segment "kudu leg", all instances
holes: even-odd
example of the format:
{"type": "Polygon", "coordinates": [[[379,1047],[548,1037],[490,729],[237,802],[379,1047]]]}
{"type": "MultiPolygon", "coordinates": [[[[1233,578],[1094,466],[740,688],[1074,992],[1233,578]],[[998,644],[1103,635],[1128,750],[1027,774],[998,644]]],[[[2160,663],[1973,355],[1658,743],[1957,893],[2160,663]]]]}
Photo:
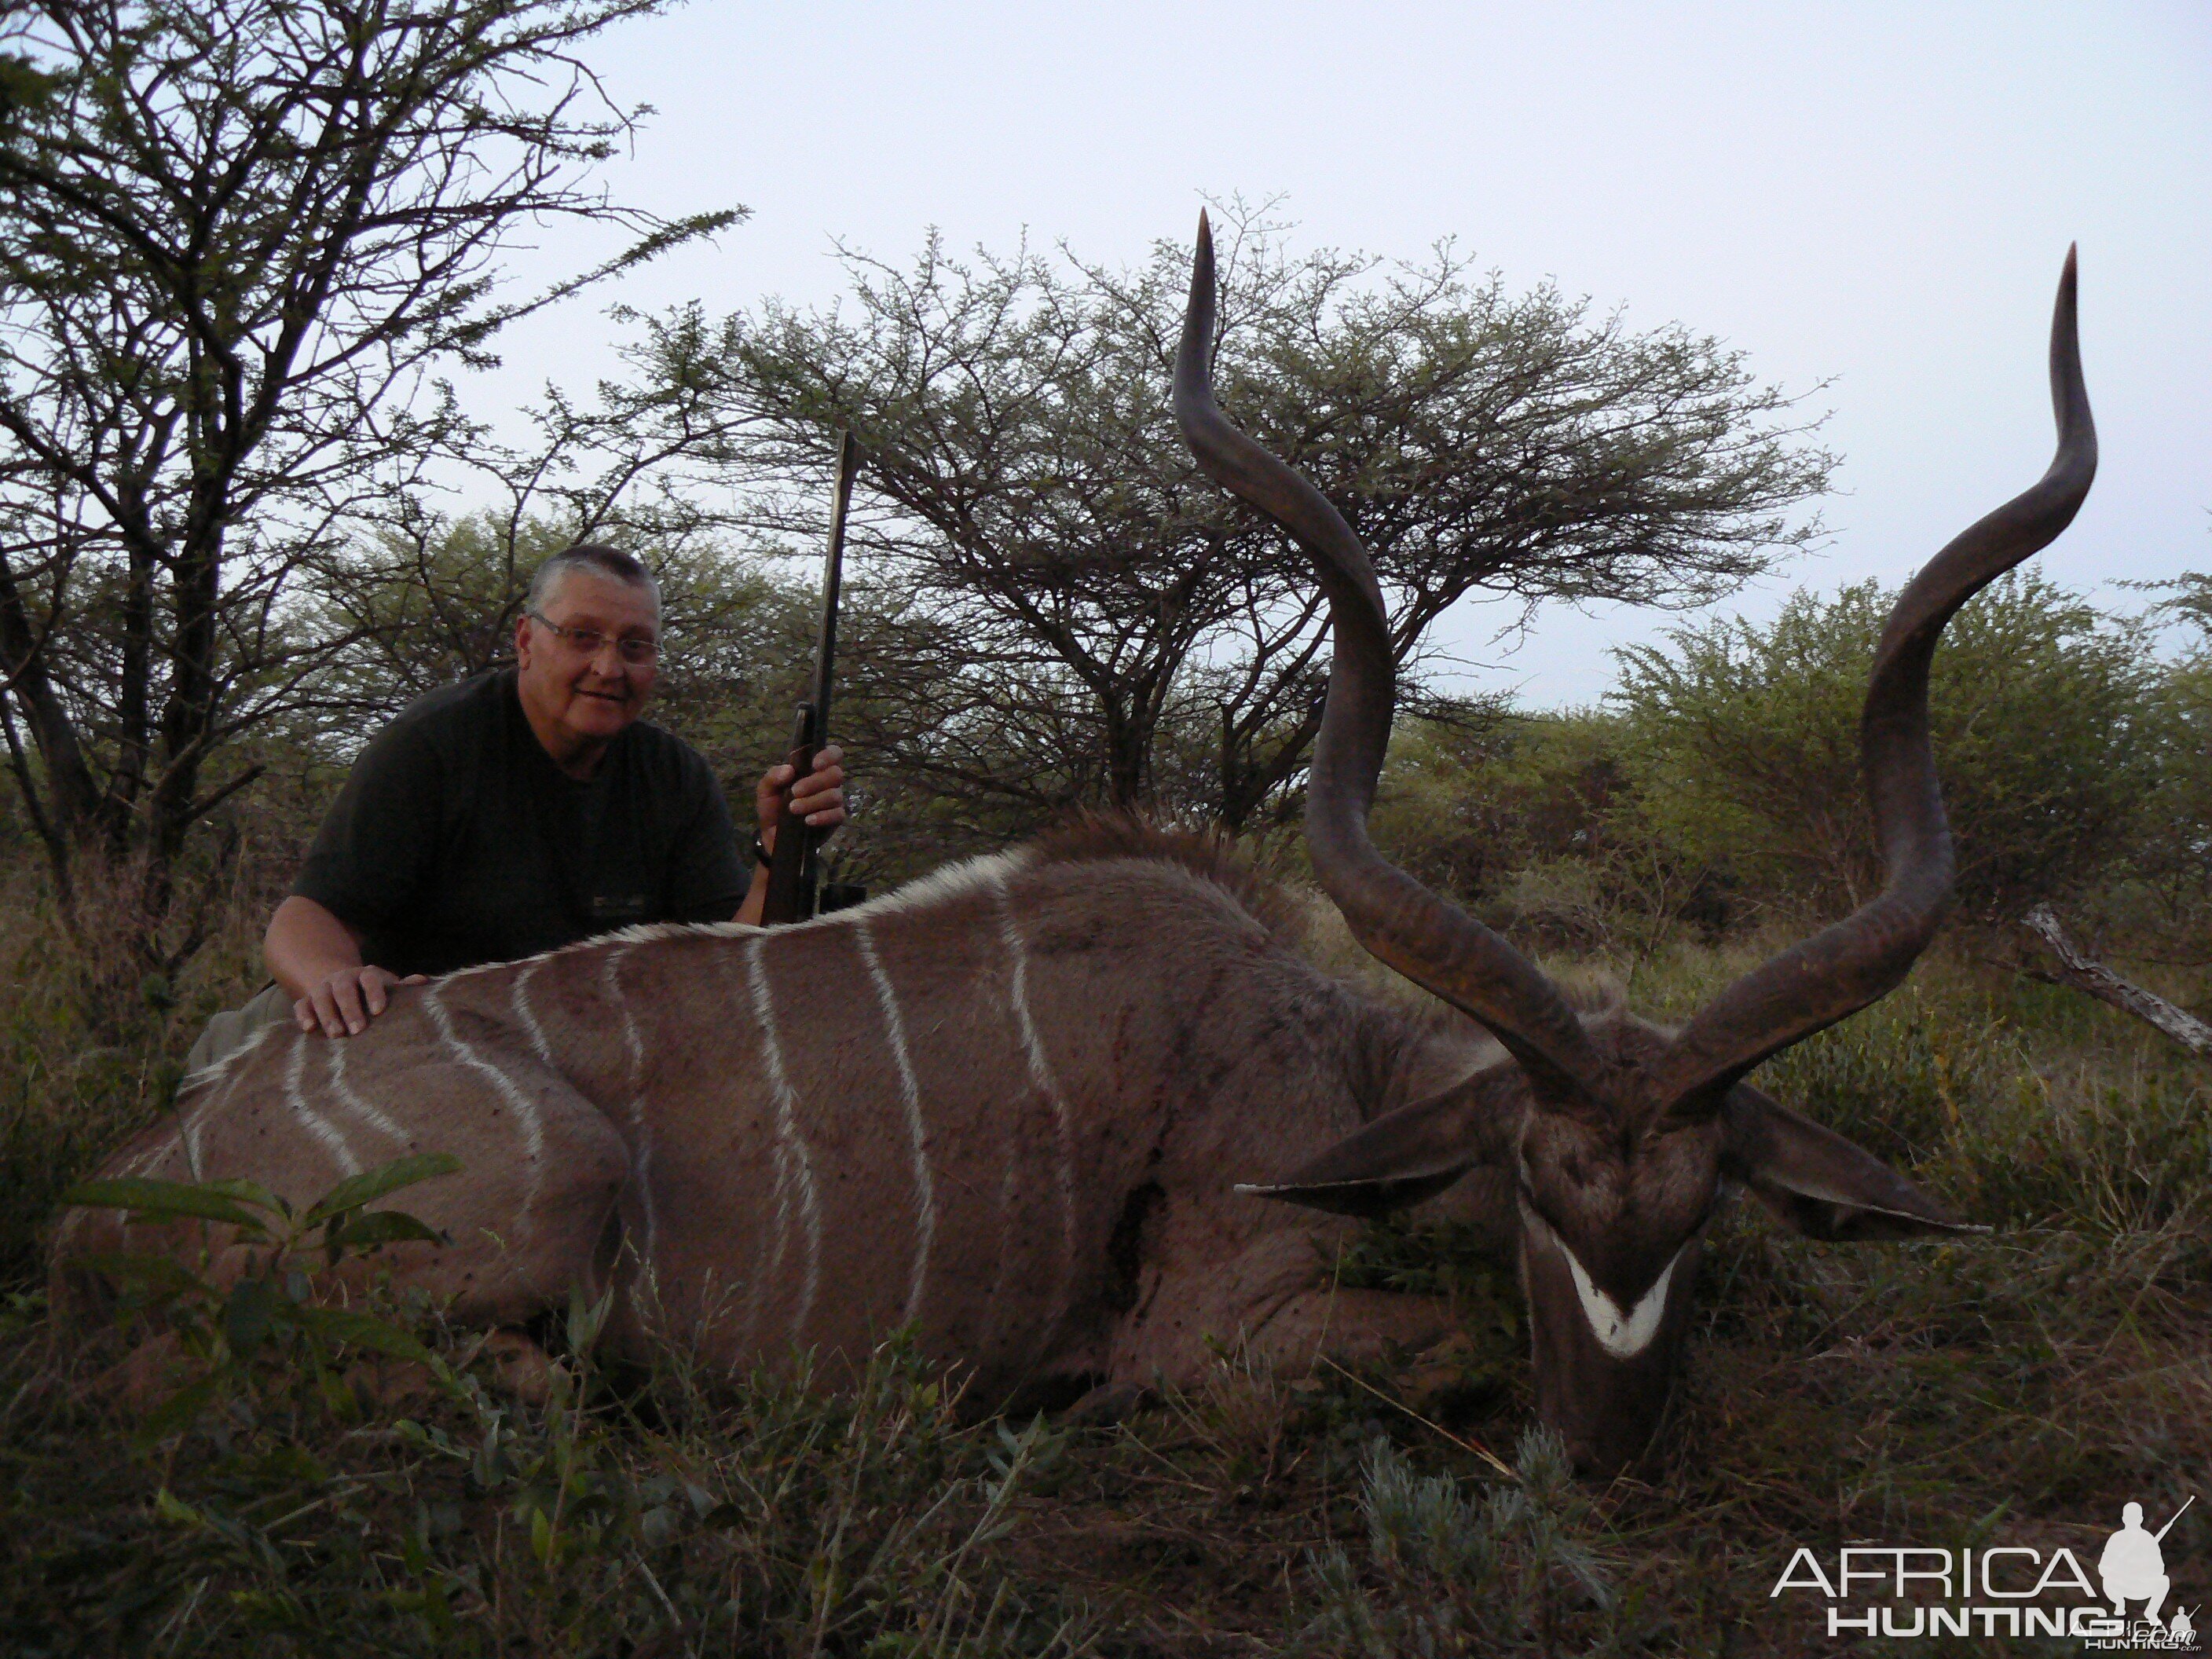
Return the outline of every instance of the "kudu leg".
{"type": "Polygon", "coordinates": [[[1326,1359],[1349,1365],[1426,1352],[1456,1329],[1449,1304],[1440,1298],[1378,1291],[1341,1289],[1328,1282],[1310,1232],[1286,1230],[1266,1234],[1225,1263],[1194,1255],[1187,1267],[1156,1270],[1145,1277],[1141,1296],[1115,1337],[1105,1389],[1126,1391],[1162,1382],[1176,1387],[1194,1386],[1227,1353],[1240,1352],[1284,1376],[1305,1375],[1326,1359]]]}

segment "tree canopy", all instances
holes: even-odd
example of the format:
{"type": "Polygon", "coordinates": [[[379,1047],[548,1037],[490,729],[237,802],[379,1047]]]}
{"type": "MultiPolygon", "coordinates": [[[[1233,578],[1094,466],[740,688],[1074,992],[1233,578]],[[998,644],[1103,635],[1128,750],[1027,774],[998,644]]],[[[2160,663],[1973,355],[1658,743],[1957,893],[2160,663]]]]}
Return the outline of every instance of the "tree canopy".
{"type": "MultiPolygon", "coordinates": [[[[1133,270],[1027,251],[956,259],[933,238],[908,268],[848,252],[847,298],[817,311],[769,302],[715,324],[695,307],[658,319],[641,361],[648,382],[702,386],[725,416],[721,473],[758,492],[772,524],[811,538],[836,429],[853,428],[865,454],[854,574],[890,600],[865,665],[872,763],[932,792],[1031,819],[1078,804],[1150,804],[1243,826],[1287,808],[1317,723],[1326,627],[1301,554],[1194,471],[1168,409],[1170,365],[1188,284],[1188,250],[1165,242],[1133,270]]],[[[1674,325],[1638,333],[1547,286],[1517,295],[1447,244],[1413,264],[1326,251],[1298,255],[1258,215],[1231,211],[1217,358],[1221,400],[1241,422],[1310,476],[1367,541],[1382,579],[1407,688],[1418,694],[1429,627],[1470,592],[1525,606],[1549,598],[1691,605],[1726,593],[1818,533],[1798,507],[1825,487],[1832,459],[1808,440],[1814,422],[1720,343],[1674,325]]]]}

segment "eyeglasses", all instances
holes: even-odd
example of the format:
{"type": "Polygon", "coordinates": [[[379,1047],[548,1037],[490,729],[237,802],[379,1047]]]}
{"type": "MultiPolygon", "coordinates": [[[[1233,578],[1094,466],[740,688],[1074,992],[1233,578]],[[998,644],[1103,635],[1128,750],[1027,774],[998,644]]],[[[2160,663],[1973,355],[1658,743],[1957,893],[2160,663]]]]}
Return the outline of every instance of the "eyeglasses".
{"type": "Polygon", "coordinates": [[[623,664],[632,666],[648,666],[656,662],[659,649],[657,641],[650,637],[633,636],[615,637],[596,629],[563,626],[554,623],[538,612],[527,612],[531,618],[559,637],[572,650],[586,659],[596,659],[603,648],[611,641],[623,664]]]}

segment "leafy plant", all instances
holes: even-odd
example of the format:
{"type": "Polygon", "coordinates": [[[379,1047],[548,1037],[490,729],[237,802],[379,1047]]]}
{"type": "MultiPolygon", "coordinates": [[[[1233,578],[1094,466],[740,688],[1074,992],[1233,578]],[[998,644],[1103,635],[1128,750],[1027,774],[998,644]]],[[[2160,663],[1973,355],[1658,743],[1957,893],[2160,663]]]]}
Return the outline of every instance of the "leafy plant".
{"type": "MultiPolygon", "coordinates": [[[[458,1166],[435,1156],[411,1158],[350,1179],[302,1209],[252,1182],[184,1183],[131,1179],[83,1183],[68,1199],[173,1230],[210,1229],[199,1263],[119,1251],[88,1261],[116,1283],[128,1322],[175,1346],[188,1373],[142,1422],[131,1457],[101,1470],[102,1508],[58,1524],[40,1516],[41,1547],[19,1552],[0,1607],[0,1646],[27,1653],[76,1651],[592,1654],[630,1650],[759,1655],[1073,1655],[1088,1646],[1092,1620],[1008,1578],[998,1557],[1028,1492],[1064,1459],[1066,1440],[1043,1425],[967,1426],[957,1419],[957,1394],[903,1335],[884,1343],[834,1390],[803,1355],[707,1394],[674,1358],[617,1389],[593,1361],[613,1301],[573,1294],[542,1398],[519,1401],[498,1388],[479,1344],[459,1344],[434,1328],[432,1309],[359,1285],[358,1255],[435,1236],[416,1218],[369,1205],[458,1166]],[[404,1418],[348,1380],[361,1359],[410,1361],[431,1383],[404,1418]]],[[[3,1462],[55,1483],[27,1444],[3,1462]]]]}
{"type": "Polygon", "coordinates": [[[331,1304],[331,1276],[344,1259],[393,1243],[439,1241],[441,1235],[410,1214],[366,1206],[408,1187],[459,1170],[459,1160],[444,1153],[421,1153],[348,1177],[302,1211],[262,1184],[241,1177],[194,1184],[129,1176],[78,1183],[62,1194],[65,1206],[125,1211],[135,1222],[153,1224],[210,1224],[228,1229],[228,1248],[246,1252],[246,1266],[234,1274],[215,1271],[216,1251],[205,1247],[197,1272],[169,1252],[94,1252],[78,1258],[84,1268],[106,1275],[116,1286],[124,1318],[173,1338],[193,1374],[146,1415],[139,1431],[142,1444],[158,1443],[191,1426],[211,1404],[229,1397],[258,1398],[273,1382],[287,1389],[304,1378],[333,1413],[349,1419],[358,1410],[342,1379],[342,1365],[349,1355],[374,1354],[421,1364],[449,1383],[451,1375],[405,1325],[362,1308],[331,1304]]]}

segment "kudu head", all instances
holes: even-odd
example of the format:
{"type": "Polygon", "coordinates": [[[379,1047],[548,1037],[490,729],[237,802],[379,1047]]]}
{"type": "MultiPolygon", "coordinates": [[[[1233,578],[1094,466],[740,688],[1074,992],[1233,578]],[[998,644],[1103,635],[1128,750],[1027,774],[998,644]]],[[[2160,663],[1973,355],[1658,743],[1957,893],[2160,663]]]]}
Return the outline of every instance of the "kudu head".
{"type": "Polygon", "coordinates": [[[2049,355],[2058,449],[2042,480],[1952,541],[1906,587],[1888,620],[1869,679],[1862,721],[1863,762],[1887,879],[1878,897],[1736,981],[1677,1030],[1617,1013],[1583,1015],[1512,945],[1382,858],[1365,829],[1392,723],[1394,660],[1382,600],[1366,551],[1344,520],[1313,485],[1224,419],[1211,393],[1216,289],[1210,234],[1202,215],[1190,297],[1175,369],[1174,405],[1185,437],[1207,474],[1281,526],[1312,559],[1330,609],[1334,645],[1325,715],[1313,752],[1305,826],[1318,880],[1365,949],[1486,1027],[1511,1056],[1440,1094],[1389,1112],[1254,1194],[1343,1213],[1373,1215],[1420,1201],[1484,1163],[1515,1176],[1539,1408],[1586,1472],[1609,1474],[1637,1463],[1652,1446],[1686,1324],[1701,1239],[1727,1182],[1747,1187],[1790,1226],[1823,1240],[1898,1238],[1971,1230],[1905,1177],[1853,1143],[1799,1116],[1743,1080],[1764,1060],[1877,1000],[1901,981],[1932,936],[1951,896],[1954,859],[1929,744],[1927,702],[1930,658],[1947,621],[1973,593],[2057,537],[2082,502],[2094,471],[2097,446],[2077,356],[2075,258],[2069,252],[2058,290],[2049,355]]]}

